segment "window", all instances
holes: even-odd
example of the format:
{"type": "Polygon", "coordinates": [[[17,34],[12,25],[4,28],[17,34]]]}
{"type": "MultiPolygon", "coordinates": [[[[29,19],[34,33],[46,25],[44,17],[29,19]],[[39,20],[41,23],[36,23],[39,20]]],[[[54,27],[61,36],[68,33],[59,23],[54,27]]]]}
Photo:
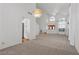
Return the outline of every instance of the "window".
{"type": "Polygon", "coordinates": [[[66,22],[65,18],[60,18],[58,22],[58,27],[59,31],[65,31],[66,26],[66,22]]]}
{"type": "Polygon", "coordinates": [[[53,16],[49,18],[48,23],[48,30],[55,30],[55,16],[54,18],[53,16]]]}
{"type": "Polygon", "coordinates": [[[53,17],[50,17],[49,21],[55,21],[55,17],[51,16],[53,17]]]}

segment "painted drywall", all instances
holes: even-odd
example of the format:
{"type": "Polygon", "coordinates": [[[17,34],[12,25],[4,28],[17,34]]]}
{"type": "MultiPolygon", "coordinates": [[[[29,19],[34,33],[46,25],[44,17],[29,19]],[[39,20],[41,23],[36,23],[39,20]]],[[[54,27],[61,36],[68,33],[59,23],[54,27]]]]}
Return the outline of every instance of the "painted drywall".
{"type": "Polygon", "coordinates": [[[78,27],[79,23],[79,4],[71,4],[70,15],[70,20],[69,24],[70,22],[69,27],[69,37],[70,43],[73,47],[74,45],[79,54],[79,25],[78,27]]]}
{"type": "Polygon", "coordinates": [[[71,16],[70,14],[71,18],[70,23],[71,21],[70,26],[71,26],[70,29],[70,35],[69,38],[70,36],[70,41],[72,45],[74,45],[78,52],[79,52],[79,25],[78,27],[79,23],[79,4],[71,4],[71,16]]]}
{"type": "MultiPolygon", "coordinates": [[[[2,25],[1,27],[2,23],[2,5],[0,3],[0,43],[2,40],[2,25]]],[[[1,42],[0,44],[1,46],[1,42]]]]}
{"type": "Polygon", "coordinates": [[[75,23],[75,30],[76,28],[75,33],[75,46],[79,54],[79,3],[77,4],[76,5],[76,9],[77,11],[75,16],[78,17],[74,19],[77,19],[75,23]]]}
{"type": "MultiPolygon", "coordinates": [[[[22,23],[21,25],[23,18],[23,17],[30,18],[32,20],[36,20],[35,19],[31,14],[30,16],[28,13],[29,10],[30,12],[34,10],[33,9],[37,8],[35,6],[35,4],[24,4],[20,3],[22,4],[18,3],[19,4],[11,3],[12,4],[7,3],[3,3],[1,4],[0,5],[0,30],[1,28],[0,33],[0,37],[1,35],[0,40],[0,49],[1,49],[11,46],[21,43],[22,33],[22,23]]],[[[34,30],[30,30],[34,33],[33,31],[35,31],[33,28],[35,27],[32,26],[32,29],[34,30]]],[[[34,21],[33,22],[31,21],[33,24],[34,21]]]]}
{"type": "Polygon", "coordinates": [[[76,17],[77,18],[76,14],[77,16],[76,12],[77,14],[76,5],[75,4],[71,4],[70,11],[70,15],[69,28],[69,37],[70,43],[73,47],[75,44],[75,38],[76,32],[75,34],[76,28],[76,26],[75,28],[76,24],[76,19],[77,21],[76,17]]]}
{"type": "Polygon", "coordinates": [[[37,23],[35,18],[33,19],[34,18],[30,18],[30,31],[29,36],[30,40],[35,39],[36,39],[36,37],[39,33],[39,27],[38,23],[37,23]]]}

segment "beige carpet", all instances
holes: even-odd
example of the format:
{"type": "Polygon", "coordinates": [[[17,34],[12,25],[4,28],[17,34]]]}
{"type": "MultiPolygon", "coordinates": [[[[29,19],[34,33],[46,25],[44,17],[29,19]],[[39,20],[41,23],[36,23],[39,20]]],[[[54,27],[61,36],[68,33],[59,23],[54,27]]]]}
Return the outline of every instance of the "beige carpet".
{"type": "Polygon", "coordinates": [[[70,46],[69,41],[68,41],[66,36],[65,35],[53,34],[40,34],[40,35],[36,37],[38,38],[30,41],[29,41],[25,44],[19,44],[15,46],[4,49],[0,51],[0,54],[3,55],[77,55],[78,54],[76,50],[73,46],[70,46]]]}

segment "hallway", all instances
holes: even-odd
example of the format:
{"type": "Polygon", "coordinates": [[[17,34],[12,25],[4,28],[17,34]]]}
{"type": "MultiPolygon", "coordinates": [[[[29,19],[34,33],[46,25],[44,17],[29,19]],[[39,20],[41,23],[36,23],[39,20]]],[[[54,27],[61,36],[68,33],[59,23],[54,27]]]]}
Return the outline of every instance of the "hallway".
{"type": "Polygon", "coordinates": [[[15,46],[10,47],[2,50],[0,52],[1,55],[71,55],[76,54],[74,55],[78,54],[76,50],[73,46],[70,46],[69,41],[68,41],[66,36],[65,35],[55,34],[39,34],[41,35],[37,36],[37,39],[29,41],[25,44],[19,44],[15,46]]]}

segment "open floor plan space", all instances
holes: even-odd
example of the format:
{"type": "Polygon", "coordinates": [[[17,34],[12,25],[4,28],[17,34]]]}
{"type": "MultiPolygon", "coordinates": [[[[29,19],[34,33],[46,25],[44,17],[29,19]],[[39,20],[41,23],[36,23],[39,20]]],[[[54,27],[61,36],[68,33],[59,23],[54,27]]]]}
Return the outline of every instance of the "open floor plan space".
{"type": "Polygon", "coordinates": [[[78,27],[79,23],[79,2],[78,4],[68,3],[0,3],[0,55],[78,55],[79,53],[79,25],[78,27]]]}
{"type": "Polygon", "coordinates": [[[28,42],[24,44],[19,44],[5,49],[1,50],[0,49],[0,54],[3,55],[74,55],[78,54],[75,48],[76,47],[70,46],[69,42],[67,38],[67,36],[58,34],[41,34],[39,35],[38,35],[36,39],[30,41],[26,41],[28,42]]]}

